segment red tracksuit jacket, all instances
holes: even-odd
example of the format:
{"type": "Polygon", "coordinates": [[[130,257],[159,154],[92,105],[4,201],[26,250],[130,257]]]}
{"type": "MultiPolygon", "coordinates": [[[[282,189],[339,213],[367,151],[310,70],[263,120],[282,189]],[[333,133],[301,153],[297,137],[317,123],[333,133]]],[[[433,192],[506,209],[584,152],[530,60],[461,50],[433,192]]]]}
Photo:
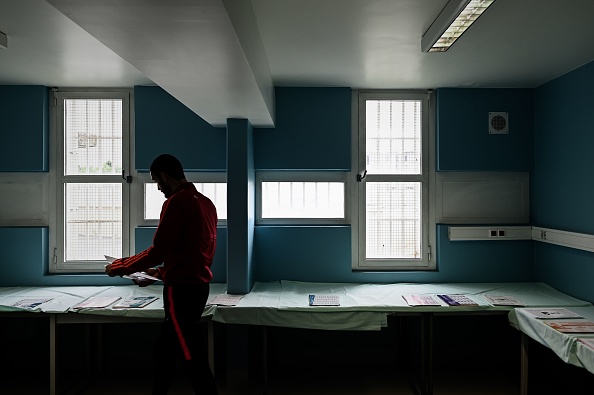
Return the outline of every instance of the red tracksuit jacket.
{"type": "Polygon", "coordinates": [[[153,238],[153,245],[147,249],[131,257],[118,259],[112,263],[112,269],[116,275],[123,275],[145,270],[163,263],[162,267],[158,268],[160,277],[166,285],[195,284],[209,282],[212,278],[211,266],[216,247],[217,215],[215,206],[209,199],[197,191],[192,183],[188,182],[180,186],[163,204],[160,217],[160,222],[153,238]]]}

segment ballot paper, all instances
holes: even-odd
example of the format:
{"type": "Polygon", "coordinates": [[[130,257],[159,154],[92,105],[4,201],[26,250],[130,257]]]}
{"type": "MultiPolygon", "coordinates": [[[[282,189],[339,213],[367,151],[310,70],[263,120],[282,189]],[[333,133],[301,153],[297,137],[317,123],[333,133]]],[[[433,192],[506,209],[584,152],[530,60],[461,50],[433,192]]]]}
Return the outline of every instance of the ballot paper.
{"type": "MultiPolygon", "coordinates": [[[[136,272],[131,274],[122,276],[124,278],[139,281],[162,281],[159,278],[149,275],[145,272],[136,272]]],[[[105,255],[104,256],[105,258],[109,264],[113,263],[117,258],[105,255]]]]}
{"type": "Polygon", "coordinates": [[[440,303],[434,299],[432,295],[426,295],[412,294],[410,295],[402,295],[405,300],[409,306],[418,306],[431,305],[440,306],[440,303]]]}
{"type": "Polygon", "coordinates": [[[141,281],[146,281],[150,280],[155,281],[160,281],[162,280],[156,277],[152,276],[151,276],[144,272],[136,272],[129,275],[125,275],[121,277],[134,280],[141,281]]]}
{"type": "Polygon", "coordinates": [[[495,306],[523,306],[524,304],[515,298],[511,296],[507,295],[483,295],[484,298],[491,304],[495,306]]]}
{"type": "Polygon", "coordinates": [[[340,302],[339,295],[326,295],[311,294],[309,297],[309,306],[339,306],[340,302]]]}
{"type": "Polygon", "coordinates": [[[534,318],[541,319],[548,319],[571,318],[583,318],[578,314],[564,308],[524,308],[519,310],[524,313],[525,313],[534,318]]]}
{"type": "Polygon", "coordinates": [[[88,298],[72,307],[73,310],[87,308],[104,308],[112,304],[122,298],[119,296],[92,296],[88,298]]]}
{"type": "Polygon", "coordinates": [[[158,297],[154,296],[134,296],[121,300],[112,307],[116,309],[123,308],[142,308],[149,304],[158,299],[158,297]]]}
{"type": "Polygon", "coordinates": [[[545,321],[546,324],[559,331],[565,333],[594,333],[594,322],[583,320],[581,321],[545,321]]]}
{"type": "Polygon", "coordinates": [[[47,298],[43,297],[41,298],[28,298],[22,299],[13,304],[12,306],[28,309],[33,309],[42,304],[52,300],[52,298],[47,298]]]}
{"type": "Polygon", "coordinates": [[[244,295],[235,295],[224,293],[226,294],[222,294],[216,295],[208,304],[207,302],[208,305],[229,306],[234,306],[242,299],[244,295]]]}

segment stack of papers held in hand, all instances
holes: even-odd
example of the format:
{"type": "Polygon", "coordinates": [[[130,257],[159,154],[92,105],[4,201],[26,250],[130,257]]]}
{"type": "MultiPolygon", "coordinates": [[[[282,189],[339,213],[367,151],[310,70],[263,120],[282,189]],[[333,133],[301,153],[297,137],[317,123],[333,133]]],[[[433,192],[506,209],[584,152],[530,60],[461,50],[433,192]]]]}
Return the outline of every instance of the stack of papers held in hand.
{"type": "MultiPolygon", "coordinates": [[[[160,281],[162,280],[158,278],[153,276],[148,275],[146,272],[136,272],[131,274],[122,276],[124,278],[139,281],[149,281],[147,280],[156,281],[160,281]]],[[[104,256],[106,260],[109,264],[113,263],[117,258],[105,255],[104,256]]]]}
{"type": "Polygon", "coordinates": [[[129,275],[125,275],[121,277],[125,278],[140,281],[146,281],[150,280],[155,281],[160,281],[162,280],[158,278],[153,276],[148,275],[146,272],[136,272],[129,275]]]}

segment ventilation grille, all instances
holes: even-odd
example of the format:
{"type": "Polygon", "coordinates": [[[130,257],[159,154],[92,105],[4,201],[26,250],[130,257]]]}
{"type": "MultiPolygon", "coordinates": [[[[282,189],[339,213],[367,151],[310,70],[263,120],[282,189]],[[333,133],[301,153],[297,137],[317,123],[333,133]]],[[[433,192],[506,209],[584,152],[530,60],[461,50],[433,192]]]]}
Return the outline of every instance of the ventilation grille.
{"type": "Polygon", "coordinates": [[[489,112],[489,134],[508,134],[509,127],[508,114],[507,112],[489,112]]]}

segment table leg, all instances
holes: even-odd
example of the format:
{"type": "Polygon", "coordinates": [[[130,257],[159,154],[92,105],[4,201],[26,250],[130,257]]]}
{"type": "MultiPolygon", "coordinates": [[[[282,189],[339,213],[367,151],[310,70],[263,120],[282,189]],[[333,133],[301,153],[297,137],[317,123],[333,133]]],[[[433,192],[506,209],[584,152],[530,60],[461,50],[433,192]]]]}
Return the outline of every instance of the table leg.
{"type": "Polygon", "coordinates": [[[432,360],[433,352],[433,314],[429,312],[425,313],[421,313],[421,395],[433,395],[433,358],[432,360]]]}
{"type": "Polygon", "coordinates": [[[266,395],[268,392],[268,329],[267,325],[262,327],[263,333],[263,340],[262,338],[263,346],[263,353],[262,357],[263,363],[263,394],[266,395]]]}
{"type": "Polygon", "coordinates": [[[528,395],[528,354],[529,342],[530,340],[528,336],[522,332],[521,335],[521,395],[528,395]]]}
{"type": "Polygon", "coordinates": [[[56,395],[56,321],[55,314],[49,314],[49,345],[50,349],[49,351],[50,355],[50,359],[49,363],[50,367],[50,395],[56,395]]]}
{"type": "Polygon", "coordinates": [[[214,350],[214,325],[212,320],[211,319],[207,322],[208,354],[209,363],[211,370],[214,376],[215,371],[214,350]]]}

